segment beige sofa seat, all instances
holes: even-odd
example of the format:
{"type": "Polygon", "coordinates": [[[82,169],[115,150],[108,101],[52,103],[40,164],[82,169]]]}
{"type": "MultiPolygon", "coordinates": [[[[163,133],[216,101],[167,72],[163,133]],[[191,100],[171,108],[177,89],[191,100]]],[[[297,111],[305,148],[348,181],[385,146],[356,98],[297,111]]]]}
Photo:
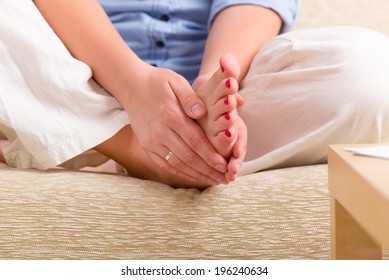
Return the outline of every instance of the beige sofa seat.
{"type": "Polygon", "coordinates": [[[327,187],[327,165],[318,165],[268,171],[247,176],[230,185],[214,187],[201,191],[194,189],[175,189],[158,183],[115,175],[57,170],[45,172],[34,170],[16,170],[9,168],[0,170],[1,181],[0,190],[0,258],[5,259],[212,259],[329,259],[329,203],[327,187]]]}

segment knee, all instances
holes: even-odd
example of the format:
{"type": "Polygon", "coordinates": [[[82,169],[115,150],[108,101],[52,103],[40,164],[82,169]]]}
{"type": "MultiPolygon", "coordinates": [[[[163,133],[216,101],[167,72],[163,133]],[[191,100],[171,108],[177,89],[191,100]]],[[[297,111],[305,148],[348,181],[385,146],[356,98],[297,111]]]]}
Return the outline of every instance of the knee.
{"type": "Polygon", "coordinates": [[[389,38],[381,33],[370,29],[357,27],[339,27],[337,28],[326,28],[319,31],[317,36],[320,37],[317,47],[325,45],[314,54],[322,58],[311,63],[322,64],[314,67],[318,67],[316,72],[318,79],[322,78],[324,82],[317,82],[317,87],[328,87],[321,92],[328,97],[322,96],[322,98],[328,102],[323,106],[337,115],[352,119],[352,125],[356,129],[370,126],[372,130],[375,127],[379,134],[388,134],[389,106],[389,57],[387,54],[389,51],[389,38]]]}
{"type": "Polygon", "coordinates": [[[377,68],[385,70],[389,70],[389,57],[387,53],[389,50],[389,38],[386,36],[374,30],[360,27],[329,27],[288,32],[273,39],[257,54],[253,61],[248,74],[246,78],[257,74],[276,73],[280,71],[287,71],[302,70],[306,73],[311,73],[315,72],[321,75],[331,75],[335,72],[356,73],[359,71],[363,73],[377,68]]]}
{"type": "Polygon", "coordinates": [[[316,53],[322,59],[314,61],[316,64],[321,62],[322,70],[318,65],[318,76],[327,80],[328,89],[333,92],[329,95],[334,99],[334,103],[330,102],[328,103],[341,108],[347,107],[351,109],[357,114],[358,112],[366,116],[384,113],[386,114],[389,110],[389,57],[387,54],[389,51],[389,38],[379,32],[369,29],[357,27],[339,27],[337,28],[329,28],[319,29],[315,43],[317,48],[321,46],[320,55],[316,53]]]}
{"type": "Polygon", "coordinates": [[[324,102],[317,105],[330,112],[336,114],[348,107],[350,113],[363,112],[370,115],[389,111],[389,55],[389,38],[378,32],[370,29],[357,27],[331,27],[289,32],[275,38],[258,54],[252,65],[248,74],[242,83],[243,87],[241,93],[251,99],[252,91],[265,91],[272,86],[283,92],[294,91],[293,96],[308,96],[324,102]]]}
{"type": "Polygon", "coordinates": [[[344,70],[356,76],[363,77],[386,77],[389,69],[389,57],[387,54],[389,50],[389,38],[383,34],[371,29],[356,27],[344,27],[339,29],[335,36],[337,36],[337,44],[335,51],[338,57],[340,65],[344,70]]]}
{"type": "Polygon", "coordinates": [[[342,61],[341,66],[340,77],[346,82],[343,87],[346,92],[348,92],[347,96],[353,100],[357,108],[363,108],[369,112],[378,113],[385,113],[389,111],[389,57],[387,54],[389,51],[389,38],[380,33],[373,30],[363,28],[349,27],[348,35],[343,38],[346,42],[342,46],[340,52],[342,61]]]}

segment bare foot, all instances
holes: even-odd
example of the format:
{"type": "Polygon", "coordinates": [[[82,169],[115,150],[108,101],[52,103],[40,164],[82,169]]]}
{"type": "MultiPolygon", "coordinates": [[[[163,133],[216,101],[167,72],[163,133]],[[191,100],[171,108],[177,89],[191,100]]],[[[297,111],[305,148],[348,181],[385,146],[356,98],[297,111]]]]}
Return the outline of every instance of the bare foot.
{"type": "Polygon", "coordinates": [[[196,92],[201,98],[205,104],[208,114],[204,119],[198,120],[199,123],[205,132],[208,138],[218,153],[227,159],[231,157],[233,147],[237,140],[237,133],[236,126],[239,116],[236,109],[237,107],[237,97],[238,85],[236,78],[239,74],[239,66],[234,57],[225,54],[220,61],[220,69],[215,72],[212,77],[201,85],[196,92]]]}
{"type": "Polygon", "coordinates": [[[117,172],[116,167],[116,162],[112,161],[114,160],[110,160],[98,166],[94,167],[87,166],[80,169],[82,171],[92,172],[103,173],[115,173],[117,172]]]}

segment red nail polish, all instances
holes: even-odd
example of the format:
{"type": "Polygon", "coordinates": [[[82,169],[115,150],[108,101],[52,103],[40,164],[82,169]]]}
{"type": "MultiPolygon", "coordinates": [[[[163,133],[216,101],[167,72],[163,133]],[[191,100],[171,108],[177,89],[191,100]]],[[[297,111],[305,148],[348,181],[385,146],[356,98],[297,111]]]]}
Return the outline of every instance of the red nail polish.
{"type": "Polygon", "coordinates": [[[230,131],[227,129],[226,131],[225,129],[225,134],[227,137],[231,137],[232,136],[230,131]]]}
{"type": "Polygon", "coordinates": [[[221,66],[221,70],[224,74],[225,70],[224,67],[221,65],[220,68],[221,66]]]}
{"type": "Polygon", "coordinates": [[[229,105],[229,100],[228,95],[226,98],[225,96],[224,103],[225,105],[229,105]]]}
{"type": "Polygon", "coordinates": [[[225,83],[225,85],[227,88],[231,88],[231,81],[229,78],[225,83]]]}
{"type": "Polygon", "coordinates": [[[226,120],[230,120],[230,116],[229,113],[225,113],[224,116],[226,120]]]}

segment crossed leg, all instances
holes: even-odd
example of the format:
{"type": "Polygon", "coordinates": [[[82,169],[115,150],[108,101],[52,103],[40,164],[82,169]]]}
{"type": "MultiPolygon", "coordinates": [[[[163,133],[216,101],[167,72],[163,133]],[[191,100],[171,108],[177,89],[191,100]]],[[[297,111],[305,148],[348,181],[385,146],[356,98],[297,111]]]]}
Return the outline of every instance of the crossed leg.
{"type": "MultiPolygon", "coordinates": [[[[197,92],[207,107],[208,114],[204,119],[199,121],[200,126],[203,128],[207,136],[217,151],[227,159],[231,156],[232,149],[237,139],[237,135],[235,126],[239,117],[236,110],[237,102],[236,94],[238,89],[238,85],[236,79],[238,66],[234,59],[223,57],[220,62],[221,67],[214,74],[209,80],[204,82],[199,88],[197,92]]],[[[135,177],[153,180],[172,185],[203,187],[217,184],[217,182],[211,180],[206,175],[198,177],[197,180],[183,176],[176,176],[167,172],[155,164],[141,146],[129,125],[123,128],[115,135],[106,141],[95,147],[96,150],[111,158],[126,168],[129,173],[135,177]]],[[[3,147],[7,142],[7,140],[1,140],[0,145],[0,161],[4,162],[3,147]]]]}
{"type": "MultiPolygon", "coordinates": [[[[238,85],[236,79],[238,65],[233,58],[222,58],[220,67],[209,80],[204,82],[199,88],[197,92],[205,104],[208,112],[207,117],[198,122],[204,130],[208,138],[218,152],[225,157],[229,158],[237,138],[237,131],[235,127],[240,119],[236,109],[238,102],[236,96],[238,85]]],[[[205,176],[201,176],[194,181],[192,178],[170,174],[155,164],[141,146],[133,132],[130,125],[122,129],[114,136],[96,147],[96,150],[118,162],[134,177],[153,180],[172,185],[199,187],[205,187],[218,183],[210,180],[205,176]]]]}

